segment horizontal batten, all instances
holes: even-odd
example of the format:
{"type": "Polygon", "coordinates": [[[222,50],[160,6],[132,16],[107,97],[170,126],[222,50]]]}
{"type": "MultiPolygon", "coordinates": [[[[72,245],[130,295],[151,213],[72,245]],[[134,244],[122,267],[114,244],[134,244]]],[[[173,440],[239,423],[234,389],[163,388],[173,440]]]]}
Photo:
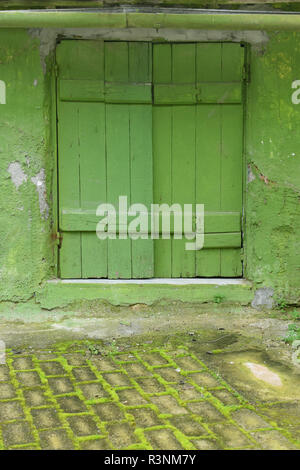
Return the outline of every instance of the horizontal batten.
{"type": "Polygon", "coordinates": [[[112,83],[99,80],[66,80],[64,79],[59,81],[59,95],[61,101],[94,102],[121,103],[152,103],[152,88],[151,84],[143,83],[112,83]]]}
{"type": "MultiPolygon", "coordinates": [[[[61,101],[94,102],[121,103],[152,103],[152,85],[149,83],[117,83],[105,82],[101,80],[71,80],[63,79],[59,81],[59,96],[61,101]]],[[[188,104],[198,104],[205,103],[228,104],[241,103],[242,99],[242,84],[239,82],[208,82],[195,85],[191,84],[159,84],[153,86],[154,92],[154,104],[188,104]]]]}
{"type": "Polygon", "coordinates": [[[59,80],[59,96],[61,101],[82,101],[95,102],[104,100],[104,81],[98,80],[59,80]]]}
{"type": "Polygon", "coordinates": [[[205,83],[200,83],[196,85],[190,84],[162,84],[154,85],[154,104],[196,104],[205,103],[228,104],[241,103],[242,99],[242,84],[239,82],[235,83],[235,82],[209,82],[205,83]]]}
{"type": "MultiPolygon", "coordinates": [[[[83,211],[77,210],[65,209],[60,212],[60,230],[65,231],[95,231],[98,223],[102,218],[101,216],[97,216],[95,211],[83,211]]],[[[204,233],[216,233],[239,232],[241,228],[241,217],[239,212],[206,212],[204,219],[204,233]]],[[[171,213],[170,220],[170,229],[171,233],[174,233],[174,217],[171,213]]],[[[162,228],[162,216],[160,213],[159,218],[159,225],[160,229],[158,233],[162,233],[161,226],[162,228]]],[[[195,230],[196,213],[192,215],[193,221],[193,230],[195,230]]],[[[127,216],[128,223],[137,217],[135,216],[127,216]]],[[[148,226],[151,227],[151,218],[149,215],[148,226]]],[[[118,213],[117,215],[117,222],[118,220],[118,213]]]]}
{"type": "Polygon", "coordinates": [[[205,103],[230,104],[241,103],[242,99],[242,85],[240,82],[236,83],[227,83],[203,83],[199,85],[198,90],[198,103],[205,103]]]}
{"type": "Polygon", "coordinates": [[[114,83],[105,83],[105,102],[112,103],[152,103],[152,85],[145,83],[130,84],[114,83]]]}

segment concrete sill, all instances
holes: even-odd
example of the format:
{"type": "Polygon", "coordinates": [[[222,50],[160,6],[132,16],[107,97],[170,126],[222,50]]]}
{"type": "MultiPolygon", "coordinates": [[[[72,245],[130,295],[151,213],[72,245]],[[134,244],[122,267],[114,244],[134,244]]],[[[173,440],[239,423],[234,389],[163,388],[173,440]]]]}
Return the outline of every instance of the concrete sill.
{"type": "Polygon", "coordinates": [[[99,285],[128,284],[149,285],[153,284],[168,285],[213,285],[217,286],[230,285],[248,285],[252,286],[250,282],[244,279],[230,278],[175,278],[156,278],[154,279],[56,279],[47,281],[50,284],[84,284],[99,285]]]}
{"type": "Polygon", "coordinates": [[[43,308],[49,309],[62,307],[75,302],[85,300],[89,301],[96,300],[108,302],[114,305],[131,305],[139,303],[150,305],[158,301],[175,302],[201,303],[212,302],[232,302],[247,305],[253,300],[253,294],[252,283],[244,279],[213,278],[205,279],[140,279],[132,280],[80,279],[56,279],[50,280],[36,293],[36,298],[43,308]]]}

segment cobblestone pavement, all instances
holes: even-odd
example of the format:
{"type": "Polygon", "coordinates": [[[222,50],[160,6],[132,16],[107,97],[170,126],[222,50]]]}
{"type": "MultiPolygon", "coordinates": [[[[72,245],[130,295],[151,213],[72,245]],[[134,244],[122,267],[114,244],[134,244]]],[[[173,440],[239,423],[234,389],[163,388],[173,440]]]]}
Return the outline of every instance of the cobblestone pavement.
{"type": "Polygon", "coordinates": [[[0,449],[7,449],[174,449],[300,449],[300,410],[298,404],[270,402],[251,404],[203,362],[202,358],[192,352],[188,346],[176,347],[154,347],[150,344],[135,345],[126,350],[119,350],[113,342],[107,350],[100,348],[97,342],[78,342],[60,345],[46,350],[33,350],[7,351],[6,364],[0,365],[0,449]],[[293,417],[293,427],[289,426],[285,420],[289,412],[293,417]]]}

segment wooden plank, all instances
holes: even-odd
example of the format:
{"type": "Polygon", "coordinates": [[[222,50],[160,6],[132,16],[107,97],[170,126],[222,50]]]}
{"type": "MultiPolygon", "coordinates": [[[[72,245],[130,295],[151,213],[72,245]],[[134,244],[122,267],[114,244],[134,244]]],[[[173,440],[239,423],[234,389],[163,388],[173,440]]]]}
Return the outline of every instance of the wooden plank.
{"type": "Polygon", "coordinates": [[[129,68],[128,47],[128,43],[124,42],[105,42],[105,81],[110,82],[123,82],[128,83],[129,79],[129,68]]]}
{"type": "MultiPolygon", "coordinates": [[[[107,169],[107,199],[117,210],[119,202],[119,196],[130,196],[130,158],[129,137],[129,105],[107,104],[106,109],[107,169]]],[[[129,66],[128,43],[124,42],[105,42],[105,82],[113,82],[128,83],[129,79],[129,66]]],[[[131,239],[115,239],[108,240],[108,277],[113,279],[116,278],[131,278],[132,273],[131,266],[131,239]]],[[[128,197],[128,204],[130,204],[130,197],[128,197]]]]}
{"type": "MultiPolygon", "coordinates": [[[[145,205],[150,213],[150,207],[153,200],[153,173],[152,140],[152,106],[138,105],[131,105],[129,109],[130,115],[130,140],[131,198],[131,203],[141,203],[145,205]]],[[[129,82],[132,82],[132,86],[136,91],[140,85],[145,90],[144,94],[145,98],[136,102],[152,103],[152,44],[144,42],[130,42],[128,46],[129,68],[129,82]]],[[[154,273],[154,242],[149,236],[145,239],[131,240],[132,264],[132,278],[146,278],[153,277],[154,273]]]]}
{"type": "MultiPolygon", "coordinates": [[[[152,147],[152,106],[142,105],[132,105],[129,107],[130,119],[130,152],[131,186],[130,191],[132,203],[140,203],[145,205],[150,215],[151,205],[153,201],[153,170],[152,147]]],[[[132,262],[132,278],[149,278],[154,276],[154,243],[147,233],[147,238],[143,239],[131,240],[132,262]]]]}
{"type": "MultiPolygon", "coordinates": [[[[60,224],[61,230],[70,231],[94,231],[99,218],[96,214],[94,210],[85,210],[65,209],[60,212],[60,224]]],[[[240,212],[205,212],[205,233],[224,233],[241,231],[241,216],[240,212]]],[[[170,220],[171,233],[174,233],[173,226],[174,226],[173,215],[171,213],[170,220]]],[[[160,235],[162,233],[161,229],[162,225],[162,216],[160,213],[159,218],[160,235]]],[[[144,180],[143,184],[145,188],[142,195],[141,201],[145,200],[146,189],[144,180]]],[[[151,221],[150,208],[149,213],[148,233],[150,233],[151,221]]],[[[128,220],[129,222],[135,218],[128,215],[128,220]]],[[[152,168],[148,168],[149,173],[152,174],[152,168]]],[[[193,219],[197,214],[193,212],[193,219]]],[[[149,161],[144,164],[149,166],[149,161]]],[[[195,225],[193,225],[193,230],[195,230],[195,225]]],[[[141,185],[141,181],[137,184],[141,185]]],[[[145,204],[148,206],[151,204],[145,204]]]]}
{"type": "MultiPolygon", "coordinates": [[[[205,234],[204,239],[204,246],[203,250],[211,248],[241,248],[241,235],[240,231],[235,233],[223,233],[205,234]]],[[[207,250],[208,253],[211,250],[207,250]]],[[[196,252],[199,253],[201,252],[196,252]]]]}
{"type": "Polygon", "coordinates": [[[243,267],[241,257],[241,248],[225,248],[221,250],[221,277],[241,277],[243,273],[243,267]]]}
{"type": "MultiPolygon", "coordinates": [[[[119,204],[119,196],[128,196],[128,204],[130,204],[130,164],[129,129],[129,105],[106,104],[106,144],[107,166],[107,201],[118,208],[119,204]]],[[[131,240],[129,239],[112,239],[108,240],[108,277],[112,279],[117,278],[126,278],[130,279],[132,277],[131,262],[131,240]]]]}
{"type": "Polygon", "coordinates": [[[132,84],[128,83],[125,84],[121,83],[117,83],[105,82],[105,102],[110,103],[132,103],[136,104],[141,103],[152,103],[152,88],[151,84],[141,83],[132,84]]]}
{"type": "Polygon", "coordinates": [[[56,58],[58,69],[60,79],[66,79],[99,80],[103,80],[104,68],[104,42],[99,40],[64,40],[59,44],[57,45],[56,54],[56,58]]]}
{"type": "Polygon", "coordinates": [[[70,209],[60,208],[60,230],[65,231],[94,231],[97,223],[99,219],[96,215],[94,210],[87,211],[89,210],[75,209],[70,209]]]}
{"type": "MultiPolygon", "coordinates": [[[[131,185],[130,189],[131,203],[144,204],[150,214],[151,203],[153,202],[153,179],[152,134],[152,80],[151,74],[152,48],[150,43],[129,43],[129,81],[132,82],[132,88],[137,89],[142,86],[147,92],[147,100],[143,100],[151,105],[132,105],[129,107],[130,119],[130,179],[131,185]]],[[[131,239],[132,267],[132,278],[149,278],[154,276],[154,243],[148,233],[143,235],[144,238],[135,239],[131,239]]],[[[149,221],[147,217],[149,230],[149,221]]]]}
{"type": "Polygon", "coordinates": [[[221,75],[222,81],[228,82],[233,81],[242,81],[242,77],[244,64],[245,60],[245,48],[238,43],[222,43],[222,70],[221,75]]]}
{"type": "Polygon", "coordinates": [[[198,83],[197,86],[198,91],[197,94],[197,101],[200,103],[215,103],[222,104],[241,103],[242,99],[242,85],[240,82],[236,83],[235,82],[221,83],[212,83],[198,83]]]}
{"type": "MultiPolygon", "coordinates": [[[[58,138],[59,196],[59,206],[62,210],[65,207],[73,207],[79,209],[81,204],[79,184],[80,178],[80,155],[79,144],[77,136],[79,124],[79,112],[77,103],[58,103],[59,120],[58,123],[58,138]]],[[[60,276],[63,278],[81,278],[81,240],[80,233],[71,233],[67,232],[63,234],[62,246],[59,251],[59,260],[60,276]]]]}
{"type": "MultiPolygon", "coordinates": [[[[196,197],[195,190],[195,120],[196,106],[173,106],[173,112],[172,135],[172,204],[176,203],[180,204],[183,210],[184,204],[194,203],[196,197]]],[[[182,238],[178,240],[175,235],[172,238],[172,277],[195,277],[195,252],[185,250],[185,245],[187,241],[181,233],[182,238]]]]}
{"type": "Polygon", "coordinates": [[[172,65],[171,67],[172,55],[171,44],[153,44],[153,83],[156,84],[158,83],[163,84],[170,84],[172,81],[172,65]]]}
{"type": "Polygon", "coordinates": [[[233,82],[225,83],[219,82],[211,82],[203,83],[201,82],[196,85],[182,84],[175,84],[154,85],[154,104],[160,105],[169,104],[185,104],[208,103],[217,103],[221,104],[234,103],[240,103],[242,100],[242,84],[233,82]]]}
{"type": "Polygon", "coordinates": [[[240,212],[227,212],[205,212],[205,233],[221,233],[236,232],[241,230],[241,216],[240,212]]]}
{"type": "Polygon", "coordinates": [[[71,278],[76,279],[81,278],[82,271],[81,270],[81,232],[62,232],[62,242],[61,246],[59,250],[59,272],[60,278],[65,279],[71,278]]]}
{"type": "MultiPolygon", "coordinates": [[[[105,105],[102,103],[81,103],[79,106],[79,129],[78,136],[80,148],[80,185],[81,205],[82,211],[86,210],[93,211],[95,215],[98,205],[106,201],[106,168],[105,145],[105,105]]],[[[96,234],[97,221],[93,227],[93,231],[89,233],[83,232],[81,236],[82,249],[82,278],[96,278],[107,277],[107,240],[99,240],[96,234]]],[[[77,230],[80,229],[78,225],[77,230]]]]}
{"type": "Polygon", "coordinates": [[[196,46],[196,82],[218,82],[222,81],[221,71],[222,55],[222,43],[198,43],[196,46]]]}
{"type": "MultiPolygon", "coordinates": [[[[157,107],[153,106],[153,174],[154,196],[154,203],[158,204],[167,203],[171,204],[172,194],[172,180],[171,163],[172,121],[172,106],[157,107]]],[[[165,240],[161,238],[154,241],[154,269],[155,277],[162,277],[171,278],[172,274],[171,246],[170,240],[165,240]]]]}
{"type": "Polygon", "coordinates": [[[129,42],[128,44],[129,52],[128,50],[129,64],[129,82],[136,83],[146,83],[151,84],[152,80],[152,44],[145,42],[129,42]]]}
{"type": "MultiPolygon", "coordinates": [[[[74,209],[65,209],[60,212],[60,218],[61,222],[60,226],[62,230],[69,231],[75,231],[94,232],[96,226],[100,219],[96,214],[96,210],[86,210],[82,209],[78,210],[74,209]]],[[[116,224],[111,224],[111,228],[117,232],[115,233],[119,233],[119,220],[118,205],[116,208],[116,224]]],[[[133,216],[128,216],[128,221],[129,223],[136,218],[133,216]]],[[[105,195],[103,200],[98,200],[104,202],[105,200],[105,195]]],[[[126,227],[123,223],[122,228],[126,227]]],[[[149,221],[151,220],[149,214],[149,221]]]]}
{"type": "Polygon", "coordinates": [[[184,43],[186,44],[172,44],[172,83],[182,84],[185,83],[195,84],[196,78],[196,63],[195,59],[196,45],[194,44],[184,43]]]}
{"type": "MultiPolygon", "coordinates": [[[[242,214],[242,190],[243,160],[242,156],[243,152],[243,111],[242,106],[229,105],[222,108],[222,132],[221,136],[222,146],[221,191],[221,209],[238,211],[242,214]]],[[[231,276],[242,276],[242,266],[239,250],[222,250],[221,255],[221,275],[226,277],[231,276]]]]}
{"type": "MultiPolygon", "coordinates": [[[[220,188],[221,168],[221,114],[220,105],[197,105],[196,140],[196,202],[204,204],[204,212],[215,212],[220,211],[220,204],[221,192],[220,188]]],[[[203,249],[196,252],[196,276],[205,277],[212,277],[220,275],[220,249],[209,250],[203,249]]]]}
{"type": "MultiPolygon", "coordinates": [[[[152,103],[152,88],[151,84],[130,84],[114,83],[106,82],[104,91],[104,81],[80,80],[59,80],[59,92],[60,100],[65,101],[99,102],[104,101],[110,103],[152,103]]],[[[197,86],[193,85],[154,85],[154,104],[194,104],[198,102],[205,103],[240,103],[242,99],[242,85],[239,83],[230,82],[228,83],[199,83],[197,86]]]]}
{"type": "Polygon", "coordinates": [[[229,210],[241,212],[242,206],[242,172],[243,134],[243,111],[242,106],[227,105],[229,106],[222,107],[222,126],[221,137],[222,145],[221,149],[222,155],[222,167],[221,171],[222,175],[221,180],[221,209],[225,211],[229,210]]]}
{"type": "Polygon", "coordinates": [[[197,103],[197,90],[195,85],[183,84],[162,84],[164,85],[158,84],[160,85],[154,85],[154,104],[158,105],[173,104],[193,104],[197,103]]]}
{"type": "MultiPolygon", "coordinates": [[[[183,209],[184,204],[189,204],[195,202],[195,106],[173,106],[172,135],[172,203],[179,203],[183,209]]],[[[172,44],[172,81],[174,89],[179,88],[186,89],[185,96],[172,102],[175,104],[193,104],[196,102],[195,73],[195,44],[172,44]]],[[[177,239],[175,234],[171,238],[172,250],[172,277],[195,277],[195,252],[185,250],[186,240],[181,232],[181,239],[177,239]]]]}
{"type": "Polygon", "coordinates": [[[91,102],[99,102],[104,101],[104,81],[96,80],[59,80],[59,97],[61,101],[68,101],[91,102]]]}

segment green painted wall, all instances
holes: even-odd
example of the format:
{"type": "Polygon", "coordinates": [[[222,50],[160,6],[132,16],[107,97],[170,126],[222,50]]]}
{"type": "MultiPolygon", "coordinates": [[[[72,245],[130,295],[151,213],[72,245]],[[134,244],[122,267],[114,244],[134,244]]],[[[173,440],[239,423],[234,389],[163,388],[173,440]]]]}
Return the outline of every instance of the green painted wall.
{"type": "Polygon", "coordinates": [[[277,296],[294,301],[299,300],[300,290],[300,119],[300,105],[293,104],[291,98],[293,90],[291,86],[293,81],[300,78],[300,34],[273,33],[264,51],[252,49],[251,58],[251,81],[248,88],[248,97],[246,121],[246,154],[249,172],[246,196],[246,248],[245,252],[246,274],[248,278],[260,284],[275,287],[277,296]]]}
{"type": "MultiPolygon", "coordinates": [[[[39,39],[24,30],[0,30],[0,79],[7,83],[7,104],[0,106],[0,279],[0,301],[24,301],[33,297],[47,279],[55,276],[55,248],[51,239],[53,216],[53,203],[52,184],[55,158],[51,130],[51,68],[52,58],[44,35],[41,49],[39,39]],[[45,57],[48,64],[47,73],[45,69],[45,57]]],[[[248,90],[245,137],[248,178],[246,193],[245,274],[247,278],[254,281],[256,287],[274,287],[276,297],[292,302],[300,301],[300,105],[294,105],[291,100],[292,90],[291,83],[300,77],[300,34],[284,33],[269,34],[269,40],[263,47],[251,48],[251,79],[248,90]]]]}
{"type": "Polygon", "coordinates": [[[52,215],[50,198],[53,158],[50,148],[49,115],[49,77],[43,74],[39,49],[39,41],[31,38],[26,30],[0,30],[0,79],[6,82],[6,104],[0,104],[0,252],[0,300],[25,300],[31,297],[42,280],[48,278],[53,260],[53,251],[50,245],[50,227],[52,215]]]}

